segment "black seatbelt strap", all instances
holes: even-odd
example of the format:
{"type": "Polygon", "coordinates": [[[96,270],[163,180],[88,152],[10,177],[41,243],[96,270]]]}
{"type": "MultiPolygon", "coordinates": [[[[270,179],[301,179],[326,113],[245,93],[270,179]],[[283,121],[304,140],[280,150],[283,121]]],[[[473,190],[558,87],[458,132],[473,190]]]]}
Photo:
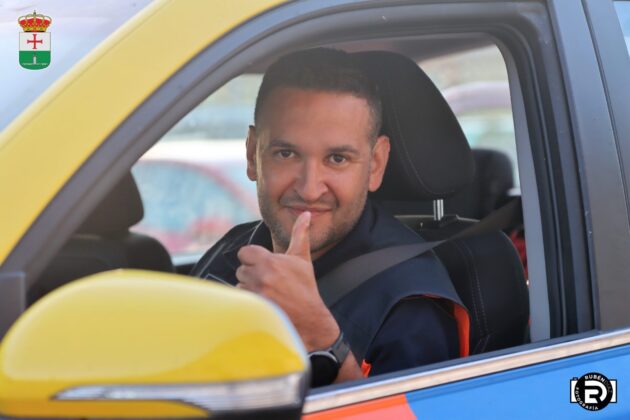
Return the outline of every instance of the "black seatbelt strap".
{"type": "Polygon", "coordinates": [[[510,201],[475,224],[444,240],[400,245],[380,249],[358,256],[343,263],[330,272],[319,279],[318,283],[319,293],[329,308],[369,279],[382,272],[403,262],[427,252],[448,241],[509,228],[521,220],[521,199],[518,197],[510,201]]]}

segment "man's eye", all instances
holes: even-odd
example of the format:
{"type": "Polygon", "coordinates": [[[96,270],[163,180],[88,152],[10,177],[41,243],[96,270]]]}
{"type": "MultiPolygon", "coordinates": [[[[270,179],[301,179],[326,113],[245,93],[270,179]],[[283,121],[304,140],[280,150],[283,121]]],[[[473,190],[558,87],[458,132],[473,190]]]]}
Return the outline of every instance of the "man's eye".
{"type": "Polygon", "coordinates": [[[277,152],[277,155],[284,159],[292,157],[294,153],[292,151],[288,150],[281,150],[277,152]]]}
{"type": "Polygon", "coordinates": [[[338,154],[334,154],[330,156],[330,161],[335,164],[339,164],[343,163],[347,161],[346,157],[343,156],[338,154]]]}

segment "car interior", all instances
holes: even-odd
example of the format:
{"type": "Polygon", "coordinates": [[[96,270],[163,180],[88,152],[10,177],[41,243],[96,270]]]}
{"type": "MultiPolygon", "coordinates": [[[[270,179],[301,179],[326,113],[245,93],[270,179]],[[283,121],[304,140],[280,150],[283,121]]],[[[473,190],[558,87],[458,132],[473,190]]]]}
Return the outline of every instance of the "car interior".
{"type": "MultiPolygon", "coordinates": [[[[372,197],[426,240],[448,239],[474,225],[520,195],[514,189],[513,165],[507,155],[500,150],[484,148],[471,148],[456,116],[435,83],[417,64],[424,60],[462,52],[474,51],[494,44],[490,40],[478,37],[431,37],[425,38],[406,38],[343,42],[332,46],[354,53],[379,87],[383,103],[383,132],[391,137],[392,147],[383,185],[372,197]]],[[[529,341],[530,302],[523,256],[517,248],[512,234],[523,227],[522,214],[517,214],[509,224],[477,234],[451,239],[436,249],[436,253],[447,269],[470,315],[471,325],[470,343],[471,355],[524,344],[529,341]]],[[[194,262],[176,263],[160,240],[132,229],[143,217],[143,198],[130,170],[64,245],[28,292],[28,303],[33,303],[55,289],[71,281],[98,272],[119,268],[134,268],[188,274],[194,262]]],[[[269,62],[252,65],[251,73],[261,74],[269,62]]]]}

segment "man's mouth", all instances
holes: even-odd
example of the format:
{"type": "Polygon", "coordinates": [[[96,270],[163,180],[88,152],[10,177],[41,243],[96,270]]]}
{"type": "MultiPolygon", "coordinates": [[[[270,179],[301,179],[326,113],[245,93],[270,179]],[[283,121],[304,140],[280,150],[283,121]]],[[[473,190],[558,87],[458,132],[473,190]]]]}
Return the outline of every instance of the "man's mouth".
{"type": "Polygon", "coordinates": [[[297,218],[300,214],[306,211],[310,212],[312,217],[320,216],[326,213],[331,211],[331,209],[327,207],[323,207],[301,206],[286,206],[285,208],[293,215],[297,218]]]}

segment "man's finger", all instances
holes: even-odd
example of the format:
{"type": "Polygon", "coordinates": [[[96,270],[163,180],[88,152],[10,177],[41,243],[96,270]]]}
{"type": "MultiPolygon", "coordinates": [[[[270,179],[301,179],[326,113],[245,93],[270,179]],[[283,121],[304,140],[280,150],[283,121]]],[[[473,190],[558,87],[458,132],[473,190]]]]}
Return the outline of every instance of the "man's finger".
{"type": "Polygon", "coordinates": [[[238,287],[243,288],[247,290],[254,291],[258,289],[257,284],[255,276],[253,274],[253,268],[250,266],[242,265],[237,268],[235,274],[238,281],[238,287]]]}
{"type": "Polygon", "coordinates": [[[311,260],[310,245],[310,230],[311,212],[305,211],[298,216],[293,226],[291,240],[286,253],[288,255],[298,256],[309,261],[311,260]]]}
{"type": "Polygon", "coordinates": [[[265,248],[261,246],[255,245],[248,245],[240,248],[237,254],[238,259],[240,260],[241,264],[248,265],[253,265],[260,261],[263,258],[267,256],[271,253],[265,248]]]}

